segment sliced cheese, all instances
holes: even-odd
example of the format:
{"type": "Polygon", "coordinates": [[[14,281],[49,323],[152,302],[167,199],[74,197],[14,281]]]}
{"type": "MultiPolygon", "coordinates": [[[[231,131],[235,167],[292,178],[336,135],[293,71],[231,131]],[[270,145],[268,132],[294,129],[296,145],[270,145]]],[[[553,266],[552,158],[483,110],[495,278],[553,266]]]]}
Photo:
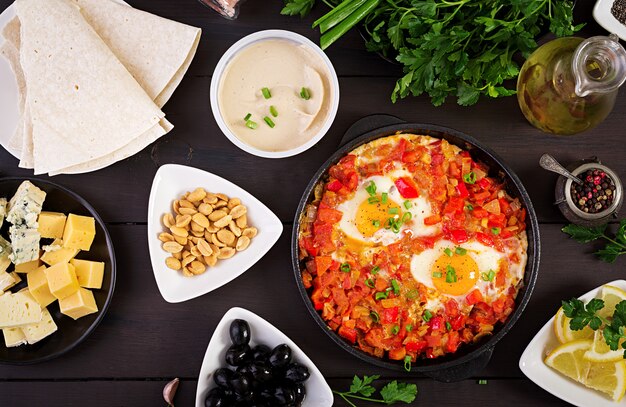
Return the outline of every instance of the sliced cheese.
{"type": "Polygon", "coordinates": [[[7,214],[7,209],[8,203],[6,199],[7,198],[0,198],[0,228],[2,227],[4,220],[7,214]]]}
{"type": "Polygon", "coordinates": [[[37,323],[21,327],[28,344],[34,344],[38,342],[47,337],[53,333],[57,331],[58,328],[51,315],[48,310],[44,308],[42,312],[42,320],[37,323]]]}
{"type": "Polygon", "coordinates": [[[27,343],[27,340],[21,328],[4,328],[2,330],[6,347],[16,347],[27,343]]]}
{"type": "Polygon", "coordinates": [[[7,290],[14,286],[19,282],[12,274],[13,273],[8,273],[5,271],[0,271],[0,292],[6,291],[7,290]]]}
{"type": "Polygon", "coordinates": [[[0,296],[0,328],[6,328],[19,327],[39,322],[42,320],[42,308],[26,289],[14,294],[7,293],[0,296]]]}

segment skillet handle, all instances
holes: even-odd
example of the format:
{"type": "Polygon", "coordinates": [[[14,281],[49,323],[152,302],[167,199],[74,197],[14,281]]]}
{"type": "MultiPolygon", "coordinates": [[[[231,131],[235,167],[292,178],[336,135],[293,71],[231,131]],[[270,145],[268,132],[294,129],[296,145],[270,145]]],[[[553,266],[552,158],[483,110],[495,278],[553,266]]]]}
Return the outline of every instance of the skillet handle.
{"type": "Polygon", "coordinates": [[[447,383],[456,382],[475,376],[483,370],[491,359],[494,349],[492,347],[487,349],[479,356],[465,363],[448,369],[429,372],[424,372],[424,374],[438,381],[447,383]]]}
{"type": "Polygon", "coordinates": [[[348,128],[341,140],[339,147],[343,146],[349,142],[364,134],[377,129],[391,125],[406,123],[405,121],[395,116],[384,114],[374,114],[362,118],[358,120],[348,128]]]}

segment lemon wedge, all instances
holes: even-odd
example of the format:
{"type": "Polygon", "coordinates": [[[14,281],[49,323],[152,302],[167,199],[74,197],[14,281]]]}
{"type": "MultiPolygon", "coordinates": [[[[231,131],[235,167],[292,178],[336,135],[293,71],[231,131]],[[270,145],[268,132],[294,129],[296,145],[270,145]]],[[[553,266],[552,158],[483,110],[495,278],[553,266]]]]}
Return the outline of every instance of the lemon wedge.
{"type": "Polygon", "coordinates": [[[583,383],[587,376],[591,363],[584,359],[584,355],[592,346],[592,340],[577,340],[559,346],[550,353],[545,360],[545,364],[568,377],[576,381],[583,383]]]}
{"type": "Polygon", "coordinates": [[[558,340],[562,344],[568,342],[565,336],[564,329],[564,320],[568,318],[565,315],[562,307],[560,307],[554,318],[553,325],[553,329],[554,333],[558,340]]]}
{"type": "Polygon", "coordinates": [[[609,395],[614,401],[618,401],[622,399],[626,391],[626,362],[622,360],[621,361],[609,363],[591,363],[587,376],[583,383],[588,387],[600,391],[609,395]]]}
{"type": "Polygon", "coordinates": [[[624,350],[621,346],[623,339],[619,341],[619,346],[617,350],[611,350],[604,338],[602,329],[594,332],[593,343],[590,349],[585,353],[584,358],[589,361],[594,362],[614,362],[623,360],[624,350]]]}
{"type": "Polygon", "coordinates": [[[602,289],[602,294],[601,298],[604,302],[604,307],[597,314],[603,318],[609,318],[613,316],[614,311],[617,304],[623,300],[626,300],[626,292],[616,287],[608,285],[604,285],[602,289]]]}

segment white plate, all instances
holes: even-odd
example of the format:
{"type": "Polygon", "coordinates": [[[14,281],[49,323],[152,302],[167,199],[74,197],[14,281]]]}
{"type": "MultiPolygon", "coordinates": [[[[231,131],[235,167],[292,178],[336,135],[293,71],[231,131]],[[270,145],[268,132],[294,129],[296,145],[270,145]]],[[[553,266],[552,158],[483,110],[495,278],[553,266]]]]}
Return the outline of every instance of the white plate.
{"type": "Polygon", "coordinates": [[[148,244],[153,270],[158,287],[164,299],[171,303],[177,303],[203,295],[216,289],[238,277],[264,256],[276,242],[282,233],[283,228],[282,221],[262,203],[253,196],[238,186],[218,176],[202,170],[180,165],[168,164],[160,167],[155,176],[150,194],[148,212],[148,244]],[[219,260],[216,266],[210,268],[202,275],[191,277],[184,277],[180,272],[166,268],[165,259],[169,256],[161,247],[162,242],[156,237],[165,230],[160,220],[165,213],[172,213],[171,206],[173,201],[188,191],[192,191],[198,187],[202,187],[211,192],[220,193],[239,198],[248,210],[247,215],[249,224],[258,229],[258,234],[252,240],[248,248],[229,259],[219,260]]]}
{"type": "Polygon", "coordinates": [[[196,396],[196,407],[203,407],[206,395],[211,388],[216,387],[212,375],[218,368],[227,366],[224,360],[225,351],[232,345],[229,334],[229,327],[233,320],[242,319],[247,321],[251,329],[251,345],[264,344],[272,348],[285,342],[292,350],[293,360],[308,367],[311,377],[304,383],[306,388],[306,397],[302,405],[304,407],[329,407],[333,405],[333,394],[320,371],[299,347],[283,333],[267,321],[247,310],[235,307],[229,310],[223,317],[216,328],[207,348],[200,372],[196,396]]]}
{"type": "MultiPolygon", "coordinates": [[[[0,112],[2,112],[2,120],[0,120],[0,144],[11,154],[19,159],[18,152],[8,147],[9,141],[13,136],[17,127],[20,116],[18,102],[18,88],[15,76],[7,59],[0,55],[0,112]]],[[[0,14],[0,31],[4,28],[9,21],[16,15],[12,5],[11,5],[0,14]]],[[[0,45],[4,44],[5,40],[0,34],[0,45]]]]}
{"type": "MultiPolygon", "coordinates": [[[[552,317],[537,334],[529,344],[521,356],[519,366],[523,373],[540,387],[567,402],[580,407],[607,407],[626,406],[626,398],[617,403],[604,396],[599,392],[588,388],[562,375],[545,364],[544,360],[548,352],[557,347],[559,343],[553,331],[553,325],[554,317],[552,317]]],[[[602,285],[579,297],[582,301],[586,302],[598,296],[602,285]]],[[[614,286],[626,291],[626,280],[617,280],[606,284],[614,286]]],[[[555,309],[554,314],[559,310],[555,309]]]]}
{"type": "Polygon", "coordinates": [[[593,16],[598,24],[611,33],[615,34],[623,40],[626,40],[626,26],[618,21],[611,13],[611,8],[615,0],[598,0],[595,5],[593,11],[593,16]]]}

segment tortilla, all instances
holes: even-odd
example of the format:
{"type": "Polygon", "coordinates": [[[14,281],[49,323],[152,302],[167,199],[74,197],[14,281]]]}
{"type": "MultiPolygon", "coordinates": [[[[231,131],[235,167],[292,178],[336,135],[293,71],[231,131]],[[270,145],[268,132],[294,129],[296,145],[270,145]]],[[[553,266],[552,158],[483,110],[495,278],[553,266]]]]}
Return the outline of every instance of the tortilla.
{"type": "Polygon", "coordinates": [[[21,27],[20,40],[21,45],[20,62],[27,82],[26,107],[31,114],[33,129],[33,150],[35,174],[57,171],[104,157],[126,146],[138,137],[153,131],[162,136],[166,132],[159,124],[164,115],[124,66],[82,16],[77,6],[69,0],[18,0],[14,3],[21,27]]]}

